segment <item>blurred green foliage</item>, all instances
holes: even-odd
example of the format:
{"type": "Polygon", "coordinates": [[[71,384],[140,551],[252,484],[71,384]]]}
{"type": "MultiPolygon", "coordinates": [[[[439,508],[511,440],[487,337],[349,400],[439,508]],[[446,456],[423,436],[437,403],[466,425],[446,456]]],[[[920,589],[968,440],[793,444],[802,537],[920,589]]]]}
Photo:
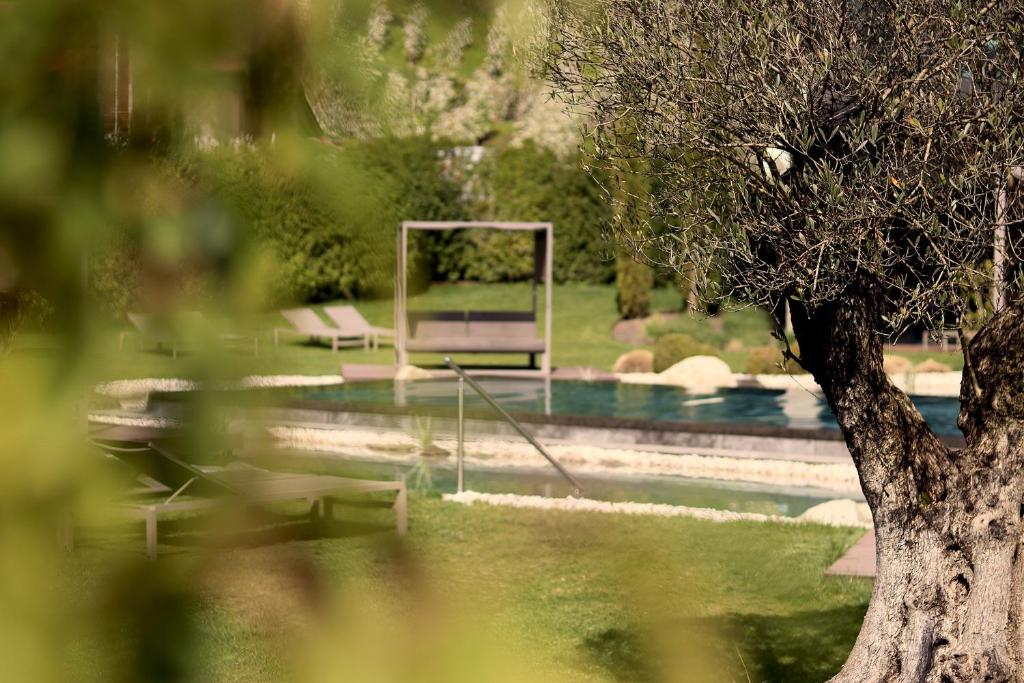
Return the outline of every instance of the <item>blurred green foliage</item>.
{"type": "Polygon", "coordinates": [[[5,291],[0,290],[0,354],[7,352],[11,349],[16,336],[25,329],[42,324],[52,314],[53,306],[35,292],[30,290],[14,289],[5,291]]]}

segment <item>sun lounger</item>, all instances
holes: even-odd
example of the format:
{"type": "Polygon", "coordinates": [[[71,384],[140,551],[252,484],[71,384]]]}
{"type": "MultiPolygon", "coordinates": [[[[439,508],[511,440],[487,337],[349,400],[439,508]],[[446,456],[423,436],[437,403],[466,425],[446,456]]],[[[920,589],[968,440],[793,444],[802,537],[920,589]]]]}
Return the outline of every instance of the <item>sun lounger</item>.
{"type": "Polygon", "coordinates": [[[294,308],[280,311],[281,315],[291,324],[292,328],[274,328],[274,342],[276,346],[279,342],[279,334],[286,333],[306,336],[312,339],[327,339],[331,341],[332,351],[336,351],[340,346],[366,346],[367,341],[365,335],[359,332],[349,333],[325,322],[310,308],[294,308]]]}
{"type": "Polygon", "coordinates": [[[395,330],[371,325],[354,306],[349,305],[325,306],[324,311],[333,322],[337,325],[339,329],[347,333],[362,334],[364,341],[364,349],[372,343],[374,349],[379,348],[381,337],[388,338],[394,344],[395,330]]]}
{"type": "MultiPolygon", "coordinates": [[[[198,311],[186,311],[167,318],[160,318],[148,314],[136,313],[128,313],[127,316],[135,330],[140,336],[155,343],[158,349],[169,348],[173,357],[186,346],[185,336],[181,333],[188,331],[196,332],[203,329],[212,330],[211,323],[198,311]]],[[[258,355],[259,345],[258,336],[254,334],[244,334],[224,332],[215,332],[217,338],[223,343],[251,345],[254,355],[258,355]]],[[[119,350],[123,350],[125,338],[129,335],[130,331],[121,331],[119,338],[119,350]]]]}
{"type": "Polygon", "coordinates": [[[125,498],[120,505],[128,516],[145,521],[147,556],[156,558],[158,550],[158,523],[161,517],[169,514],[207,510],[232,502],[261,505],[292,501],[307,501],[311,506],[311,516],[331,519],[335,499],[342,496],[380,492],[395,492],[396,530],[401,535],[407,531],[405,482],[352,479],[327,475],[298,474],[265,470],[242,462],[234,462],[225,466],[199,466],[187,462],[166,442],[131,443],[116,439],[106,439],[100,434],[93,437],[93,442],[137,474],[146,485],[139,491],[145,500],[125,498]]]}
{"type": "MultiPolygon", "coordinates": [[[[216,335],[223,344],[234,344],[244,346],[251,346],[254,356],[259,354],[259,338],[257,334],[218,331],[214,331],[216,335]]],[[[183,324],[195,330],[213,330],[212,323],[200,311],[187,311],[179,315],[183,324]]]]}
{"type": "MultiPolygon", "coordinates": [[[[140,336],[155,343],[158,349],[162,349],[166,346],[171,349],[172,357],[176,357],[179,347],[179,338],[170,325],[163,321],[146,314],[136,313],[127,313],[127,318],[140,336]]],[[[125,339],[130,332],[122,331],[119,337],[119,350],[123,350],[125,339]]]]}

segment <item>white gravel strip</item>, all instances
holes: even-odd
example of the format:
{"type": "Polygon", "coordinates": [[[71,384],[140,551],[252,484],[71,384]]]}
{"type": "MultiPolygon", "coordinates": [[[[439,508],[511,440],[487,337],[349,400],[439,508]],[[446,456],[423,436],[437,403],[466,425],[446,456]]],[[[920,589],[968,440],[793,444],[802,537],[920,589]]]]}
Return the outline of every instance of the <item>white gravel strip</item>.
{"type": "MultiPolygon", "coordinates": [[[[119,399],[143,396],[155,391],[160,392],[186,391],[198,389],[202,386],[193,380],[174,378],[143,378],[139,379],[118,380],[98,385],[93,389],[99,394],[119,399]]],[[[297,375],[250,375],[234,381],[219,382],[213,385],[217,389],[232,389],[265,387],[312,386],[323,386],[341,384],[345,382],[341,375],[323,375],[319,376],[297,375]]]]}
{"type": "Polygon", "coordinates": [[[466,505],[481,504],[525,509],[592,512],[669,517],[682,517],[717,522],[751,521],[756,522],[772,522],[788,524],[799,523],[817,523],[833,526],[852,526],[864,528],[871,527],[860,523],[850,523],[846,520],[833,520],[782,516],[650,503],[612,502],[581,498],[553,498],[538,496],[510,494],[495,494],[467,491],[457,494],[443,494],[443,500],[466,505]]]}
{"type": "MultiPolygon", "coordinates": [[[[890,378],[897,387],[913,395],[944,397],[959,397],[961,384],[961,371],[933,373],[902,373],[890,375],[890,378]]],[[[810,392],[820,396],[823,392],[810,374],[760,374],[756,375],[737,373],[732,376],[738,386],[748,386],[752,383],[763,388],[810,392]]],[[[672,378],[662,373],[624,373],[615,375],[623,383],[679,386],[672,378]]],[[[713,391],[717,387],[703,387],[701,391],[713,391]]]]}
{"type": "Polygon", "coordinates": [[[136,417],[110,414],[106,413],[90,413],[87,421],[98,424],[162,428],[170,428],[179,426],[181,423],[176,420],[168,418],[146,416],[142,417],[136,417]]]}
{"type": "MultiPolygon", "coordinates": [[[[652,451],[570,444],[551,444],[546,446],[552,455],[573,472],[601,476],[673,476],[764,484],[786,487],[818,488],[848,495],[859,493],[859,481],[853,464],[829,464],[759,458],[657,453],[652,451]]],[[[400,431],[369,430],[349,428],[336,429],[279,426],[269,428],[282,447],[325,451],[363,457],[407,460],[415,457],[420,442],[413,436],[400,431]]],[[[466,463],[480,469],[534,469],[550,467],[531,446],[525,442],[488,439],[466,442],[466,463]]],[[[433,443],[450,454],[437,460],[455,462],[456,441],[437,437],[433,443]]]]}

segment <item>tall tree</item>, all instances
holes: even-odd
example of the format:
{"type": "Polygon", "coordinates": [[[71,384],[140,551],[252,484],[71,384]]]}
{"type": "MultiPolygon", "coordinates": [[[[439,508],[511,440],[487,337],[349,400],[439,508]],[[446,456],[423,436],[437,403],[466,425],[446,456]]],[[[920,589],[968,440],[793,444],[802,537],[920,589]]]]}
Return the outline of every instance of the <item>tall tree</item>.
{"type": "Polygon", "coordinates": [[[621,230],[623,239],[649,253],[668,254],[669,264],[697,264],[696,273],[721,273],[726,291],[745,301],[770,305],[788,299],[803,366],[815,376],[839,422],[874,517],[877,539],[877,578],[871,603],[854,649],[835,681],[1024,681],[1024,555],[1021,551],[1024,480],[1024,307],[1020,289],[1010,283],[1008,296],[963,349],[965,363],[959,423],[967,445],[951,450],[933,433],[905,393],[895,387],[882,369],[884,338],[912,324],[957,328],[976,308],[977,297],[1019,266],[1020,246],[1011,234],[998,256],[1009,264],[992,269],[995,228],[1019,216],[1020,202],[1011,189],[1024,161],[1023,7],[1022,3],[958,0],[599,0],[584,7],[554,6],[550,74],[570,101],[593,108],[595,163],[616,167],[637,158],[648,159],[656,194],[630,200],[649,204],[644,213],[670,230],[642,221],[621,230]]]}

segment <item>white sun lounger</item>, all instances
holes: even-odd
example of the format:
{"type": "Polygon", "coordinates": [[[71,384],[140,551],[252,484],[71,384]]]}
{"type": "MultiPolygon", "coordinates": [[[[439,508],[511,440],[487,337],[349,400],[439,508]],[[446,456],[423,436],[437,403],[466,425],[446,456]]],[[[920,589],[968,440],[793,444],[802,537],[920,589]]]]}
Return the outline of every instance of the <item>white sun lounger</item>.
{"type": "Polygon", "coordinates": [[[387,338],[394,344],[395,331],[389,328],[379,327],[371,325],[354,306],[349,305],[325,306],[324,311],[339,328],[346,333],[361,334],[364,340],[364,348],[368,348],[372,342],[373,349],[379,348],[381,338],[387,338]]]}
{"type": "Polygon", "coordinates": [[[367,346],[366,337],[361,333],[349,333],[325,322],[310,308],[281,309],[280,314],[291,324],[292,328],[274,328],[274,342],[276,346],[279,342],[279,336],[284,333],[308,337],[312,339],[330,339],[333,352],[342,346],[367,346]]]}

